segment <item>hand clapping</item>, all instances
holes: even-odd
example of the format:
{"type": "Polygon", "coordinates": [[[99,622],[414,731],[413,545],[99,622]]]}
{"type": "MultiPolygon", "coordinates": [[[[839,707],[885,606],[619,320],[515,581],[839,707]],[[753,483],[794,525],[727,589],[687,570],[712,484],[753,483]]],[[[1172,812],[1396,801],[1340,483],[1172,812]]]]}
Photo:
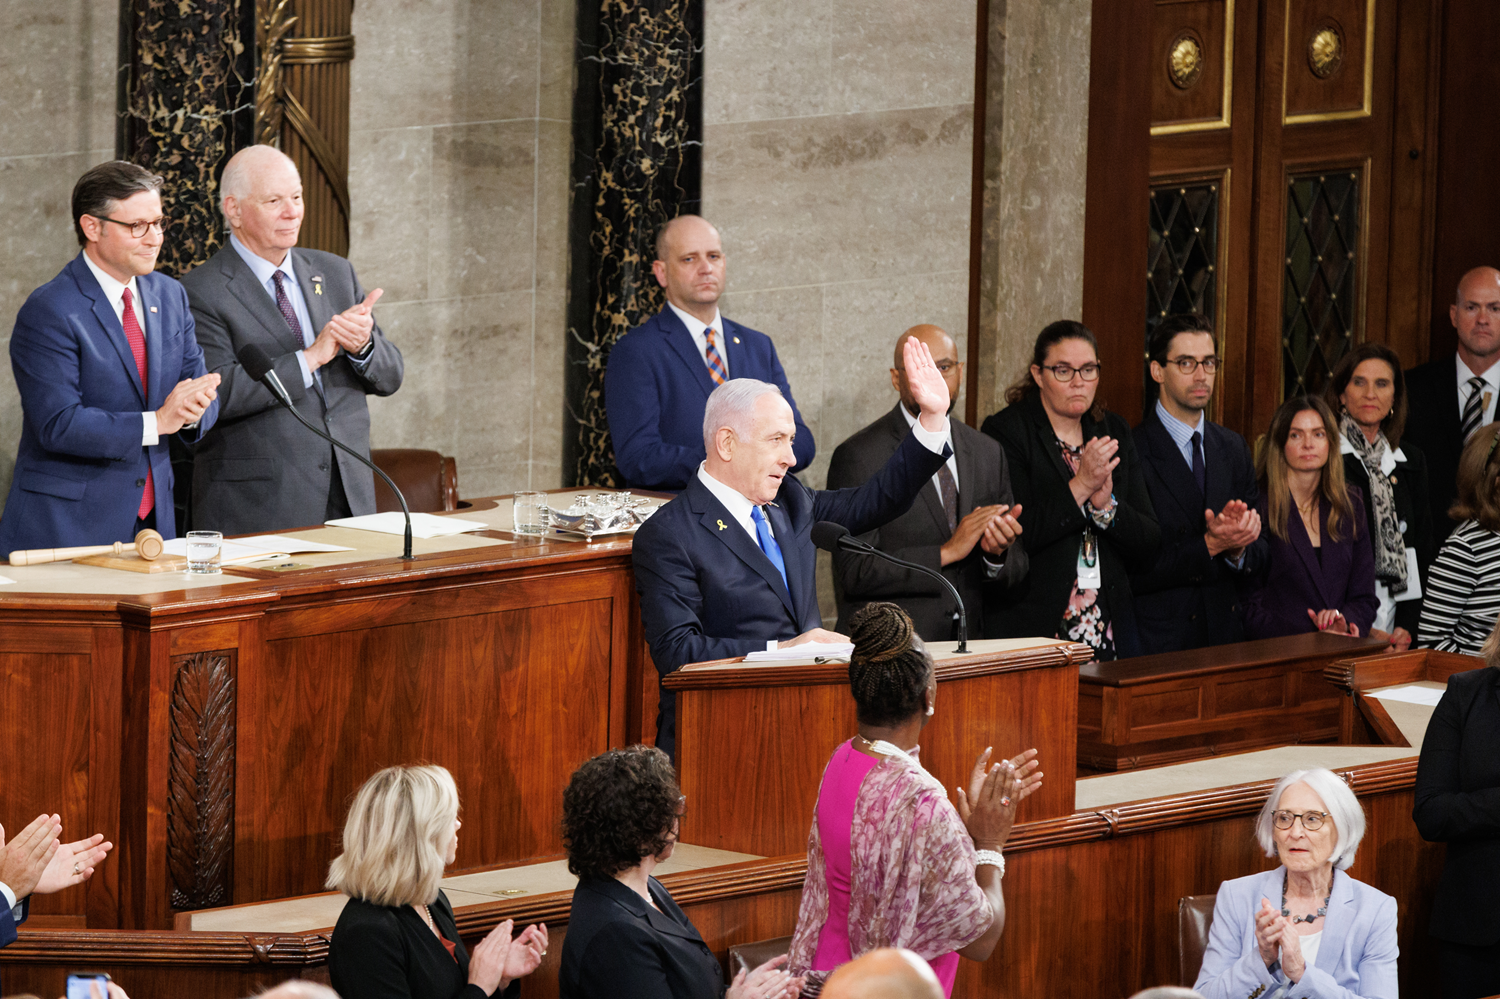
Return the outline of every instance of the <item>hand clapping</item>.
{"type": "Polygon", "coordinates": [[[766,962],[752,970],[741,970],[735,977],[725,995],[725,999],[796,999],[805,984],[805,978],[792,976],[780,968],[788,959],[788,955],[781,955],[766,962]]]}
{"type": "Polygon", "coordinates": [[[1256,914],[1256,937],[1259,954],[1269,968],[1280,959],[1283,972],[1294,983],[1300,980],[1306,969],[1300,946],[1300,939],[1292,922],[1271,906],[1270,900],[1263,898],[1261,908],[1256,914]]]}
{"type": "Polygon", "coordinates": [[[1250,508],[1241,500],[1230,500],[1217,516],[1210,508],[1204,511],[1206,532],[1205,539],[1210,556],[1226,553],[1235,558],[1260,536],[1261,523],[1258,511],[1250,508]]]}
{"type": "Polygon", "coordinates": [[[1008,838],[1019,802],[1040,787],[1042,775],[1038,770],[1037,751],[1031,748],[1012,759],[989,765],[993,748],[986,748],[979,756],[971,773],[968,789],[958,787],[958,811],[978,849],[1001,849],[1008,838]]]}

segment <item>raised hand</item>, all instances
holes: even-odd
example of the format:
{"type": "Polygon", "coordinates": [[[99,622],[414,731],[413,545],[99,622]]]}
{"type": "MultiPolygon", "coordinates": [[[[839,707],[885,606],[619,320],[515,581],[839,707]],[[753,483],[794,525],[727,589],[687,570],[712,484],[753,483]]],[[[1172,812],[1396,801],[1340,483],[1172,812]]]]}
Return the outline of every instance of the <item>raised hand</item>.
{"type": "Polygon", "coordinates": [[[914,336],[904,341],[903,348],[903,364],[911,394],[921,410],[920,421],[925,429],[931,432],[940,432],[945,429],[948,410],[951,402],[946,381],[936,367],[928,346],[914,336]]]}

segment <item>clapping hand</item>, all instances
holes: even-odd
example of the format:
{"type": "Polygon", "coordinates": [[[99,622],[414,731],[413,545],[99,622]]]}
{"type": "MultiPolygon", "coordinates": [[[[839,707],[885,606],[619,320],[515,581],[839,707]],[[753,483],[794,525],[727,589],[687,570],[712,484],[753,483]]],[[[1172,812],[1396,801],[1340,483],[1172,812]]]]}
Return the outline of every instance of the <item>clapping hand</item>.
{"type": "Polygon", "coordinates": [[[502,985],[509,981],[532,973],[540,964],[548,949],[549,937],[545,924],[534,924],[527,927],[513,942],[509,951],[502,976],[502,985]]]}
{"type": "Polygon", "coordinates": [[[1300,980],[1306,970],[1305,960],[1300,947],[1300,938],[1293,923],[1272,906],[1268,899],[1263,898],[1261,908],[1256,914],[1256,939],[1259,952],[1268,969],[1279,960],[1283,971],[1289,980],[1295,983],[1300,980]]]}
{"type": "Polygon", "coordinates": [[[58,814],[38,816],[7,843],[5,839],[3,826],[0,826],[0,880],[10,888],[18,901],[32,894],[59,848],[60,822],[58,814]]]}
{"type": "Polygon", "coordinates": [[[1205,509],[1205,541],[1211,557],[1223,553],[1235,558],[1242,554],[1245,548],[1259,537],[1261,523],[1258,511],[1250,508],[1241,500],[1230,500],[1217,516],[1211,509],[1205,509]]]}
{"type": "Polygon", "coordinates": [[[361,302],[332,317],[324,328],[345,351],[352,354],[358,354],[372,337],[374,322],[372,312],[374,306],[383,294],[383,289],[377,288],[369,292],[361,302]]]}
{"type": "Polygon", "coordinates": [[[1040,787],[1042,775],[1038,770],[1037,750],[1030,749],[1009,760],[989,765],[993,748],[986,748],[979,756],[971,773],[968,788],[958,787],[958,811],[978,849],[1002,849],[1011,831],[1019,802],[1040,787]]]}
{"type": "Polygon", "coordinates": [[[805,984],[805,978],[793,976],[780,968],[788,959],[788,955],[780,955],[751,970],[741,970],[735,977],[726,994],[724,999],[796,999],[805,984]]]}
{"type": "Polygon", "coordinates": [[[996,556],[1002,555],[1022,535],[1022,528],[1018,520],[1022,511],[1022,505],[1018,503],[1008,507],[1002,505],[988,523],[980,543],[982,549],[985,553],[996,556]]]}
{"type": "MultiPolygon", "coordinates": [[[[1082,487],[1084,498],[1089,500],[1096,509],[1102,509],[1108,506],[1113,492],[1112,473],[1121,460],[1118,454],[1120,442],[1107,436],[1099,436],[1086,441],[1083,447],[1074,481],[1082,487]]],[[[1075,500],[1078,496],[1078,490],[1074,490],[1075,500]]]]}
{"type": "Polygon", "coordinates": [[[105,842],[102,834],[97,834],[87,839],[60,845],[43,872],[34,891],[42,894],[53,893],[84,882],[92,876],[97,865],[102,862],[113,847],[113,843],[105,842]]]}

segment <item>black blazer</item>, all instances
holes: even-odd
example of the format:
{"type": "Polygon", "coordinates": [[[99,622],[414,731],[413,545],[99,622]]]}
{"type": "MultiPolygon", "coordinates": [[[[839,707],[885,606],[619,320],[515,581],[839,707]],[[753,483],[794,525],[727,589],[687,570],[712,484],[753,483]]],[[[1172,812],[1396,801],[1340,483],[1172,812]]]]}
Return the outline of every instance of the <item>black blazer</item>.
{"type": "MultiPolygon", "coordinates": [[[[1033,395],[985,419],[981,430],[1000,441],[1006,452],[1016,500],[1024,506],[1020,521],[1031,567],[1025,580],[999,597],[994,632],[986,629],[987,637],[1055,636],[1077,574],[1078,549],[1086,521],[1067,484],[1072,477],[1057,448],[1055,435],[1038,395],[1033,395]]],[[[1121,416],[1108,412],[1100,422],[1085,414],[1081,422],[1085,440],[1105,435],[1120,441],[1119,464],[1113,472],[1114,495],[1119,508],[1110,529],[1098,532],[1103,585],[1099,594],[1112,623],[1118,657],[1140,654],[1129,573],[1150,567],[1162,538],[1131,433],[1121,416]]]]}
{"type": "MultiPolygon", "coordinates": [[[[1390,474],[1394,503],[1398,520],[1405,523],[1404,543],[1415,550],[1421,586],[1425,593],[1427,570],[1437,553],[1438,545],[1435,539],[1431,509],[1427,502],[1430,492],[1427,464],[1424,452],[1408,438],[1398,445],[1406,460],[1398,462],[1390,474]]],[[[1356,454],[1343,454],[1346,482],[1359,488],[1367,499],[1365,506],[1366,529],[1373,549],[1375,534],[1373,502],[1367,501],[1370,495],[1368,471],[1356,454]]],[[[1415,639],[1422,606],[1421,598],[1396,603],[1395,625],[1406,629],[1415,639]]]]}
{"type": "MultiPolygon", "coordinates": [[[[455,943],[455,955],[451,957],[418,912],[410,906],[386,907],[351,898],[343,909],[329,945],[329,971],[333,987],[341,996],[360,999],[483,999],[487,994],[477,986],[468,984],[469,955],[456,929],[452,906],[442,891],[430,907],[433,920],[445,938],[455,943]]],[[[515,999],[520,993],[519,979],[502,992],[506,999],[515,999]]]]}
{"type": "MultiPolygon", "coordinates": [[[[863,540],[888,553],[942,573],[957,588],[966,608],[969,637],[983,637],[987,595],[1021,580],[1028,570],[1023,537],[1006,550],[999,572],[991,579],[979,544],[966,559],[942,567],[941,547],[951,536],[941,498],[930,478],[909,511],[862,536],[863,540]]],[[[918,634],[926,641],[954,640],[953,598],[935,579],[874,557],[839,550],[833,554],[833,578],[839,613],[837,631],[846,634],[853,611],[874,600],[894,600],[911,616],[918,634]]],[[[978,507],[1014,502],[1003,450],[995,440],[956,420],[950,420],[951,436],[958,469],[958,515],[960,520],[978,507]]],[[[859,486],[877,473],[911,432],[898,402],[896,407],[837,446],[827,472],[829,489],[859,486]]]]}
{"type": "Polygon", "coordinates": [[[1203,511],[1211,507],[1217,514],[1229,501],[1239,499],[1254,509],[1259,496],[1252,456],[1242,436],[1205,419],[1203,443],[1207,495],[1200,491],[1191,469],[1153,407],[1133,434],[1162,536],[1162,547],[1153,566],[1130,577],[1143,653],[1149,654],[1176,651],[1242,641],[1244,636],[1238,581],[1262,568],[1267,558],[1267,542],[1264,535],[1248,546],[1238,569],[1223,556],[1209,557],[1203,511]]]}
{"type": "Polygon", "coordinates": [[[1446,515],[1456,496],[1456,475],[1463,444],[1460,433],[1462,416],[1458,400],[1456,362],[1452,354],[1405,372],[1408,418],[1402,442],[1403,449],[1414,443],[1424,456],[1429,480],[1427,494],[1434,545],[1439,547],[1458,524],[1446,515]]]}
{"type": "Polygon", "coordinates": [[[616,880],[582,880],[575,889],[559,973],[561,999],[719,999],[727,991],[721,966],[692,924],[659,881],[651,878],[648,885],[658,908],[652,908],[638,893],[616,880]]]}
{"type": "Polygon", "coordinates": [[[1433,713],[1424,738],[1415,785],[1413,819],[1424,840],[1447,843],[1446,860],[1433,901],[1430,931],[1434,937],[1463,945],[1492,946],[1500,939],[1500,834],[1500,702],[1500,671],[1486,667],[1449,676],[1447,689],[1433,713]]]}

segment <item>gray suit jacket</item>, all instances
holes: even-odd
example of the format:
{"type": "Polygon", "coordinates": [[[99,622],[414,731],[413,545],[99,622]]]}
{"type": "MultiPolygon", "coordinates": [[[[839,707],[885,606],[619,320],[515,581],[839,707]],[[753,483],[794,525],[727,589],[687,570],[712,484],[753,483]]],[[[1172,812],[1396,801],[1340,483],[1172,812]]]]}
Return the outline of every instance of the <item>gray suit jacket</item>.
{"type": "MultiPolygon", "coordinates": [[[[940,548],[951,535],[937,488],[929,479],[907,513],[862,536],[865,541],[893,555],[941,571],[962,595],[968,616],[969,638],[985,637],[984,602],[986,594],[1023,580],[1029,566],[1022,538],[1007,551],[1000,573],[990,579],[978,544],[967,558],[942,568],[940,548]]],[[[934,579],[871,556],[840,552],[834,554],[834,579],[839,611],[838,630],[846,634],[851,616],[861,606],[875,600],[893,600],[909,613],[920,636],[929,642],[953,639],[952,598],[934,579]]],[[[960,520],[978,506],[1013,503],[1004,452],[995,440],[951,418],[951,434],[958,470],[960,520]]],[[[861,485],[879,470],[911,430],[897,407],[841,443],[832,456],[828,476],[829,489],[861,485]]]]}
{"type": "MultiPolygon", "coordinates": [[[[218,422],[194,451],[192,526],[231,534],[283,530],[323,522],[335,459],[349,506],[355,516],[375,512],[373,475],[365,466],[318,438],[281,407],[267,389],[249,378],[235,359],[245,344],[256,343],[274,359],[274,369],[301,413],[338,440],[369,456],[369,417],[366,394],[390,395],[399,388],[403,375],[403,357],[375,326],[373,355],[362,372],[342,353],[321,370],[323,393],[305,387],[295,352],[303,347],[266,291],[232,246],[225,245],[211,260],[183,276],[207,368],[220,374],[218,422]]],[[[365,294],[348,260],[327,252],[295,248],[290,251],[293,269],[306,302],[314,335],[337,313],[361,301],[365,294]]]]}

